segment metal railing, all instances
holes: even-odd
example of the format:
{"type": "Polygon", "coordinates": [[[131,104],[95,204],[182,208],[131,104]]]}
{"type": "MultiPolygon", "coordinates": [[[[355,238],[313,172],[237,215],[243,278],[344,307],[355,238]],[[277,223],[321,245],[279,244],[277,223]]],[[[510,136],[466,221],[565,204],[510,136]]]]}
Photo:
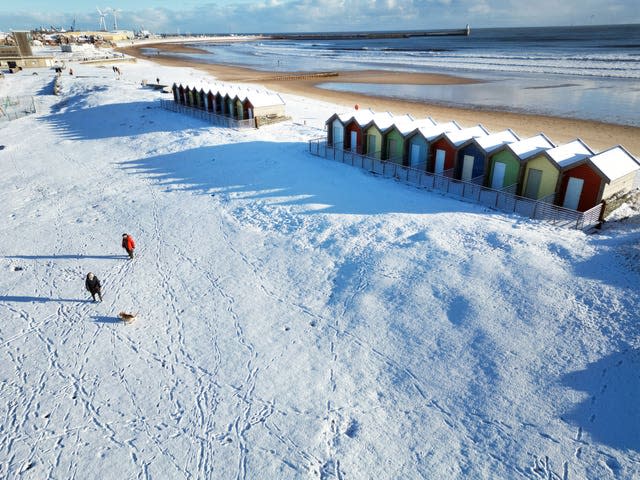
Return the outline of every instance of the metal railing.
{"type": "Polygon", "coordinates": [[[0,120],[8,121],[13,120],[32,114],[36,113],[36,108],[34,98],[30,96],[22,96],[20,97],[4,97],[0,98],[0,120]]]}
{"type": "Polygon", "coordinates": [[[198,108],[180,104],[172,100],[160,99],[161,107],[168,110],[189,115],[203,120],[215,125],[230,128],[235,128],[239,129],[244,128],[256,128],[255,118],[241,120],[231,117],[217,114],[198,108]]]}
{"type": "Polygon", "coordinates": [[[412,168],[342,149],[342,144],[328,145],[325,139],[309,140],[309,151],[313,155],[331,159],[367,170],[388,178],[394,178],[412,185],[440,191],[484,205],[490,208],[548,222],[561,227],[584,230],[599,225],[602,203],[585,212],[581,212],[554,205],[550,196],[541,201],[515,195],[513,185],[498,190],[482,186],[483,176],[466,181],[453,178],[453,168],[438,174],[428,172],[423,169],[412,168]]]}

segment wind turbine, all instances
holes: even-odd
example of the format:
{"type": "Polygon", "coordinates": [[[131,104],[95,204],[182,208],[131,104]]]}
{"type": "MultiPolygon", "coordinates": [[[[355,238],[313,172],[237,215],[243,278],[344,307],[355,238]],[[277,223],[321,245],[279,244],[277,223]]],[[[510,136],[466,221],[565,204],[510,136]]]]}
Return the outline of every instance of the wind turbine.
{"type": "Polygon", "coordinates": [[[100,16],[99,24],[99,28],[102,32],[107,30],[105,19],[107,12],[105,11],[106,12],[101,11],[97,6],[96,8],[100,16]]]}
{"type": "Polygon", "coordinates": [[[110,10],[113,16],[114,24],[114,30],[116,30],[118,29],[117,22],[117,14],[123,11],[120,9],[115,9],[111,8],[110,10]]]}

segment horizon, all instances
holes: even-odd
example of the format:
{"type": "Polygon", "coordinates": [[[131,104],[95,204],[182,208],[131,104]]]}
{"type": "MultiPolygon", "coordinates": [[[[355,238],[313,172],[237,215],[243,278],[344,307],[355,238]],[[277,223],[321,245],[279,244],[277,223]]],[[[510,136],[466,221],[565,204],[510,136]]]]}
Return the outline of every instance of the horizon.
{"type": "MultiPolygon", "coordinates": [[[[615,27],[632,27],[636,26],[640,28],[640,23],[613,23],[611,24],[585,24],[563,25],[511,26],[489,27],[475,27],[471,24],[466,24],[457,28],[427,29],[359,30],[331,30],[323,31],[319,30],[307,31],[283,31],[227,32],[186,32],[182,33],[168,32],[149,32],[156,35],[169,36],[242,36],[278,35],[333,34],[364,33],[410,33],[433,32],[463,30],[468,25],[472,33],[478,30],[492,30],[555,29],[561,29],[565,28],[569,29],[615,27]]],[[[50,26],[54,28],[48,29],[40,26],[33,28],[0,30],[0,33],[10,33],[19,31],[40,32],[53,32],[62,33],[74,31],[75,32],[81,32],[112,33],[116,30],[79,29],[71,30],[60,27],[50,26]]],[[[120,28],[116,31],[136,31],[126,28],[120,28]]]]}
{"type": "Polygon", "coordinates": [[[178,5],[158,6],[158,1],[140,0],[132,10],[130,3],[119,0],[110,1],[108,7],[87,7],[85,2],[70,0],[58,2],[53,6],[43,0],[26,0],[17,7],[10,5],[0,6],[0,31],[56,27],[66,29],[94,31],[104,26],[106,30],[144,30],[166,34],[182,34],[196,32],[218,32],[222,34],[247,34],[251,32],[293,32],[380,31],[381,26],[392,25],[400,31],[433,30],[463,28],[467,23],[473,28],[505,28],[613,25],[640,25],[640,12],[634,0],[621,0],[614,5],[602,0],[567,0],[561,6],[550,0],[542,0],[533,13],[515,8],[506,0],[461,0],[453,4],[444,0],[437,2],[418,2],[414,0],[401,0],[373,3],[362,0],[328,0],[321,5],[307,0],[283,0],[264,3],[241,0],[232,0],[224,3],[213,1],[187,1],[178,5]]]}

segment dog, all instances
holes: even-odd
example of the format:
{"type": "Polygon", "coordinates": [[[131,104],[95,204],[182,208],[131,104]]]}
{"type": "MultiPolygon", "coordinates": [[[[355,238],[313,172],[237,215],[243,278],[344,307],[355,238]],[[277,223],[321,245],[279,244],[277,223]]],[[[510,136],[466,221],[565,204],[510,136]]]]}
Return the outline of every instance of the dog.
{"type": "Polygon", "coordinates": [[[122,319],[124,322],[128,324],[133,322],[136,318],[138,314],[139,313],[132,314],[124,312],[118,312],[118,317],[122,319]]]}

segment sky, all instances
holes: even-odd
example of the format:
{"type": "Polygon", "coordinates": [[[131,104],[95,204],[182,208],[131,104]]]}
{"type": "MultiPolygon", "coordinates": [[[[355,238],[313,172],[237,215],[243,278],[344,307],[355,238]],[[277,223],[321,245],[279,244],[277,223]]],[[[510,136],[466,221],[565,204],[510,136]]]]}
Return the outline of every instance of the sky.
{"type": "MultiPolygon", "coordinates": [[[[475,28],[492,27],[614,24],[640,23],[640,10],[636,0],[538,0],[535,11],[522,8],[522,2],[513,0],[248,0],[203,1],[185,0],[179,2],[160,0],[119,1],[97,4],[79,0],[63,0],[55,2],[48,0],[26,0],[19,3],[0,2],[0,31],[27,29],[54,26],[69,29],[75,18],[77,30],[98,30],[100,17],[96,8],[117,10],[117,24],[120,29],[138,30],[143,29],[158,33],[246,33],[424,29],[461,28],[468,24],[475,28]]],[[[113,14],[107,14],[106,21],[108,28],[112,29],[114,25],[113,14]]]]}

